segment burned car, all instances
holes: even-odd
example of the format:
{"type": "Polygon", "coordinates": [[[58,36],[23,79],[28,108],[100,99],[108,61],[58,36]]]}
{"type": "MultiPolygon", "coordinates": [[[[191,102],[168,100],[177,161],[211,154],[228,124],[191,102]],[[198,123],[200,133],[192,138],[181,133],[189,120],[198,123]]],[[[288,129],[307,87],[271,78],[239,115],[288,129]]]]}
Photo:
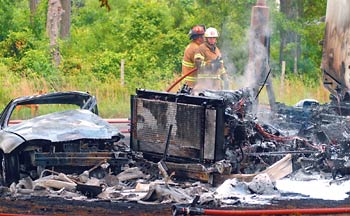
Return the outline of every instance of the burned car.
{"type": "Polygon", "coordinates": [[[38,95],[21,97],[11,100],[1,113],[0,122],[1,127],[0,138],[1,175],[3,184],[8,185],[18,180],[23,177],[28,176],[34,179],[39,177],[41,172],[45,169],[49,168],[56,171],[75,172],[80,172],[87,168],[92,167],[102,162],[108,163],[111,169],[119,169],[127,160],[125,155],[115,150],[115,144],[124,137],[121,133],[98,115],[98,109],[95,97],[85,92],[72,91],[68,92],[55,92],[38,95]]]}

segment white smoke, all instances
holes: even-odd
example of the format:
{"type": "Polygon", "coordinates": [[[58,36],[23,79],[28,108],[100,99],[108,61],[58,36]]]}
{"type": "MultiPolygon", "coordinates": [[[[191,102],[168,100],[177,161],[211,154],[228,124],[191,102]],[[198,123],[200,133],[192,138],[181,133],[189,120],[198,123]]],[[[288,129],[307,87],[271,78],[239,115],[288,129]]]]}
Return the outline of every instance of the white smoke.
{"type": "MultiPolygon", "coordinates": [[[[223,38],[220,48],[224,59],[225,67],[228,73],[229,78],[234,85],[233,87],[237,89],[242,88],[252,88],[258,85],[262,85],[268,71],[268,69],[262,71],[267,71],[263,74],[260,74],[261,69],[266,66],[268,58],[268,54],[264,42],[259,39],[257,36],[269,38],[271,30],[268,24],[263,28],[259,32],[259,36],[250,26],[245,35],[244,42],[238,45],[233,45],[232,36],[228,35],[229,31],[225,29],[225,27],[233,24],[224,24],[221,37],[223,38]],[[241,63],[245,64],[243,71],[238,71],[234,61],[233,56],[241,63]],[[237,58],[237,53],[242,53],[242,59],[237,58]]],[[[266,19],[264,16],[258,19],[266,19]]]]}

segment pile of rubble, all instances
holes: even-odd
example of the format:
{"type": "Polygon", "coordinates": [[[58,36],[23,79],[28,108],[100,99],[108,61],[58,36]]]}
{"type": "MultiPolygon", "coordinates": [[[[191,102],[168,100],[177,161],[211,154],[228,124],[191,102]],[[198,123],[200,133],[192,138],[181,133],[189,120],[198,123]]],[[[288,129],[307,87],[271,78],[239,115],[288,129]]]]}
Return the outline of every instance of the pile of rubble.
{"type": "MultiPolygon", "coordinates": [[[[237,175],[237,178],[230,178],[225,180],[222,184],[217,187],[198,181],[186,181],[174,179],[156,179],[150,174],[138,167],[128,168],[117,175],[108,175],[100,179],[93,177],[86,171],[79,175],[58,173],[48,170],[43,170],[43,175],[38,179],[33,181],[29,177],[21,179],[17,184],[13,183],[9,188],[2,187],[2,196],[9,196],[15,198],[28,198],[32,196],[58,197],[70,200],[100,201],[115,202],[137,202],[143,204],[171,203],[184,204],[192,203],[198,197],[196,204],[203,206],[218,207],[232,205],[241,205],[254,204],[261,205],[270,204],[273,200],[298,199],[322,199],[339,200],[346,199],[349,195],[350,182],[349,178],[345,178],[333,180],[330,174],[324,173],[309,172],[307,173],[301,170],[292,172],[291,167],[291,155],[289,154],[280,161],[270,167],[265,171],[252,175],[237,175]],[[277,170],[281,170],[279,162],[288,170],[288,178],[280,178],[279,174],[275,168],[279,167],[277,170]],[[313,191],[310,191],[313,185],[313,191]]],[[[100,165],[105,168],[109,165],[104,163],[100,165]]],[[[284,177],[286,172],[282,171],[284,177]]]]}
{"type": "MultiPolygon", "coordinates": [[[[216,206],[258,202],[262,204],[268,203],[272,199],[292,198],[286,194],[294,193],[291,189],[286,189],[287,182],[286,177],[290,181],[326,181],[328,185],[341,188],[349,188],[350,160],[350,133],[349,129],[350,121],[347,117],[339,115],[333,105],[328,104],[322,105],[315,103],[309,106],[291,107],[278,103],[274,111],[267,109],[259,110],[248,88],[235,91],[205,91],[201,93],[201,97],[222,98],[225,104],[225,141],[224,145],[225,153],[225,159],[209,166],[205,165],[199,165],[208,173],[219,173],[216,177],[216,184],[190,179],[180,179],[163,167],[174,163],[164,161],[156,162],[147,160],[139,153],[124,147],[130,159],[128,167],[123,167],[121,172],[116,175],[109,174],[108,170],[109,164],[103,161],[91,169],[78,174],[68,174],[60,173],[50,170],[44,170],[38,179],[23,178],[17,184],[13,183],[9,188],[2,188],[2,196],[35,196],[62,197],[68,199],[83,200],[134,201],[142,203],[191,203],[196,196],[200,197],[198,202],[203,205],[212,205],[216,206]],[[92,175],[94,169],[104,169],[106,174],[98,178],[92,175]]],[[[345,190],[340,199],[348,197],[349,190],[345,190]]],[[[308,194],[297,198],[306,198],[312,196],[308,194]]]]}
{"type": "Polygon", "coordinates": [[[350,174],[350,145],[349,141],[350,129],[350,120],[348,117],[339,115],[336,111],[336,107],[332,104],[327,104],[321,105],[311,100],[307,101],[303,101],[302,106],[291,107],[278,103],[273,111],[269,109],[260,108],[255,105],[249,89],[243,89],[235,91],[206,91],[201,95],[208,96],[225,98],[226,107],[225,112],[225,122],[227,126],[227,131],[225,135],[226,157],[230,162],[233,169],[233,173],[255,173],[266,168],[287,154],[292,154],[293,160],[293,165],[295,170],[300,168],[325,172],[331,172],[335,178],[339,175],[343,175],[350,174]]]}

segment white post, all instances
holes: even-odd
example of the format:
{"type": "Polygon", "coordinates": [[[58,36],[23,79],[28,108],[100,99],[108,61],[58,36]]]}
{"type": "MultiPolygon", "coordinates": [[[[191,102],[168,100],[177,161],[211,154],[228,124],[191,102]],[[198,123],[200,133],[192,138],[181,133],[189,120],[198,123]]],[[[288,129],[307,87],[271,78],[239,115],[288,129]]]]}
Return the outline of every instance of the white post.
{"type": "Polygon", "coordinates": [[[284,61],[282,61],[282,66],[281,70],[282,68],[280,82],[281,83],[280,86],[280,97],[282,97],[284,92],[284,86],[285,72],[286,62],[284,61]]]}
{"type": "Polygon", "coordinates": [[[125,61],[123,58],[121,61],[120,71],[120,75],[121,85],[124,86],[124,67],[125,61]]]}

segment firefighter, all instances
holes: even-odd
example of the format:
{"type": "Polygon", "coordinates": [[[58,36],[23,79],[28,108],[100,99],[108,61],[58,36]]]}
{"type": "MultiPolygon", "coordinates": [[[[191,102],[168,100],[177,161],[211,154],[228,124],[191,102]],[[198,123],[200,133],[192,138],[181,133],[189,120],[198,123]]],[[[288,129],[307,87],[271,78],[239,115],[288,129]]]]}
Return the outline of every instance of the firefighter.
{"type": "MultiPolygon", "coordinates": [[[[194,59],[195,52],[199,46],[200,45],[204,42],[204,40],[203,36],[205,32],[205,26],[203,25],[195,25],[195,26],[191,28],[188,34],[189,34],[189,38],[191,41],[187,46],[184,52],[182,63],[182,75],[183,75],[192,70],[195,68],[195,64],[194,59]]],[[[197,72],[195,72],[190,75],[184,78],[185,83],[190,87],[192,88],[195,86],[197,79],[197,72]]]]}
{"type": "Polygon", "coordinates": [[[219,34],[215,28],[211,27],[206,30],[204,36],[205,38],[205,42],[199,46],[195,54],[195,63],[197,68],[199,68],[198,77],[198,86],[195,87],[196,90],[210,89],[215,90],[221,90],[227,87],[227,75],[224,66],[220,50],[216,45],[219,34]]]}

